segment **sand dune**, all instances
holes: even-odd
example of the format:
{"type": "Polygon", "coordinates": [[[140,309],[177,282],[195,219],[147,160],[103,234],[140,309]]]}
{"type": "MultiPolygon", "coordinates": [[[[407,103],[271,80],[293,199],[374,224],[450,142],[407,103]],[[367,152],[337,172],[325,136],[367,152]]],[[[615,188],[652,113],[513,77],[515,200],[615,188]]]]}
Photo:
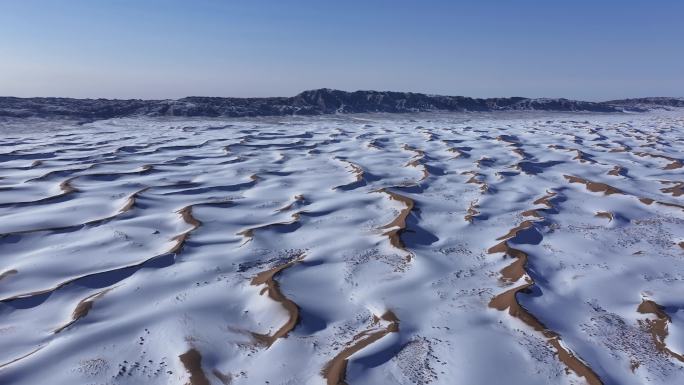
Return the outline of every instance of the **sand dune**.
{"type": "MultiPolygon", "coordinates": [[[[528,293],[535,283],[533,279],[527,274],[529,256],[524,251],[508,246],[508,240],[516,238],[520,232],[533,228],[538,223],[543,223],[539,220],[536,222],[527,220],[512,229],[505,235],[496,239],[504,241],[488,250],[489,254],[503,252],[517,259],[501,271],[502,281],[509,283],[514,283],[524,277],[525,283],[496,296],[490,301],[489,306],[500,311],[508,310],[510,315],[519,319],[535,330],[542,333],[551,347],[555,350],[559,360],[578,376],[584,378],[589,385],[602,385],[603,381],[599,377],[582,359],[578,357],[561,342],[561,337],[555,332],[549,329],[536,317],[518,302],[517,295],[521,293],[528,293]]],[[[556,194],[552,193],[536,200],[534,204],[544,204],[550,209],[554,208],[551,200],[556,194]]]]}
{"type": "Polygon", "coordinates": [[[65,324],[55,329],[54,333],[56,334],[67,328],[75,323],[80,319],[86,316],[91,309],[95,300],[100,297],[104,295],[108,290],[104,290],[100,292],[89,296],[78,303],[72,314],[72,319],[65,324]]]}
{"type": "Polygon", "coordinates": [[[594,192],[600,192],[605,195],[618,194],[624,194],[621,190],[602,182],[594,182],[584,179],[580,177],[569,175],[564,175],[565,179],[567,179],[569,183],[577,183],[584,184],[589,191],[594,192]]]}
{"type": "Polygon", "coordinates": [[[399,331],[399,320],[393,312],[387,311],[380,317],[373,315],[373,321],[374,327],[366,330],[354,336],[353,341],[339,353],[330,361],[325,366],[321,373],[328,385],[337,385],[346,384],[345,379],[347,364],[350,356],[382,338],[389,333],[395,333],[399,331]]]}
{"type": "Polygon", "coordinates": [[[257,286],[265,285],[260,294],[268,293],[268,297],[282,305],[288,313],[289,317],[288,321],[275,332],[271,335],[253,333],[254,337],[261,343],[267,346],[271,346],[278,338],[282,338],[287,336],[289,332],[293,330],[299,319],[299,309],[295,303],[283,295],[275,278],[280,273],[303,259],[304,255],[299,255],[288,262],[257,274],[251,281],[251,284],[257,286]]]}
{"type": "Polygon", "coordinates": [[[46,126],[13,123],[0,143],[0,384],[57,384],[232,384],[400,384],[651,385],[684,383],[684,312],[680,294],[684,289],[684,215],[682,163],[684,115],[676,109],[636,114],[517,112],[342,115],[252,118],[120,118],[80,124],[45,122],[46,126]]]}
{"type": "Polygon", "coordinates": [[[406,231],[407,226],[406,221],[411,212],[414,208],[414,201],[408,197],[386,189],[382,189],[378,191],[388,195],[391,200],[395,200],[401,202],[405,206],[391,222],[381,227],[381,229],[387,230],[384,234],[388,237],[392,246],[405,251],[407,250],[405,245],[401,238],[401,234],[406,231]]]}

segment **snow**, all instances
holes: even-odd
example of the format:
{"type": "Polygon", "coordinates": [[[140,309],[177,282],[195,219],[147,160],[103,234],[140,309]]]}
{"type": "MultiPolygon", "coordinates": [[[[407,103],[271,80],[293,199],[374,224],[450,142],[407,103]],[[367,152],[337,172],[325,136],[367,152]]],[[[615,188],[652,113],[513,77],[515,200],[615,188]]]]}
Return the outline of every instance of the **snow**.
{"type": "Polygon", "coordinates": [[[324,369],[338,354],[352,348],[344,375],[348,384],[584,384],[592,381],[568,366],[559,353],[569,352],[605,384],[684,384],[684,315],[684,203],[682,197],[662,190],[684,180],[684,168],[667,167],[684,155],[684,110],[633,114],[522,112],[337,115],[310,117],[217,119],[185,118],[125,118],[73,125],[64,122],[34,126],[32,121],[3,128],[0,147],[0,384],[225,384],[325,384],[324,369]],[[521,231],[506,243],[528,257],[521,279],[505,283],[500,273],[517,259],[489,250],[524,220],[533,220],[532,229],[521,231]],[[498,310],[489,303],[502,293],[534,283],[516,296],[520,305],[557,337],[559,342],[507,309],[498,310]],[[267,345],[254,334],[272,336],[293,317],[278,294],[296,304],[298,323],[284,336],[267,345]],[[193,348],[201,354],[201,377],[192,376],[179,357],[193,348]],[[659,349],[647,321],[667,322],[666,350],[659,349]],[[288,265],[273,276],[272,286],[251,284],[257,274],[288,265]],[[636,311],[644,299],[658,303],[666,317],[636,311]],[[616,165],[628,170],[625,176],[608,174],[616,165]],[[602,183],[623,193],[604,193],[602,183]],[[371,335],[372,343],[353,349],[371,335]],[[523,213],[535,209],[537,218],[523,213]]]}

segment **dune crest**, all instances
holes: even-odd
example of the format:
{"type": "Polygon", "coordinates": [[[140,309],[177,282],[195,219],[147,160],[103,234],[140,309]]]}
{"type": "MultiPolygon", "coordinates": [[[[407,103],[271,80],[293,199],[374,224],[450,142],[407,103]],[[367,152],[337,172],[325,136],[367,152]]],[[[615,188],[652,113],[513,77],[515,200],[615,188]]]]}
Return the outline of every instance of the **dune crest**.
{"type": "MultiPolygon", "coordinates": [[[[561,337],[555,332],[549,329],[536,317],[518,302],[517,295],[527,293],[536,282],[527,274],[527,266],[529,257],[524,251],[508,246],[508,240],[513,239],[521,232],[534,226],[536,222],[528,220],[523,222],[498,239],[503,241],[489,249],[487,253],[504,253],[515,258],[515,261],[501,271],[501,279],[506,283],[515,283],[524,277],[524,283],[495,296],[489,302],[489,307],[501,311],[507,310],[510,315],[520,320],[544,336],[548,344],[554,349],[559,360],[565,364],[568,370],[574,372],[577,376],[582,377],[591,385],[602,385],[603,383],[599,376],[579,357],[561,342],[561,337]]],[[[551,200],[556,194],[552,192],[536,200],[534,204],[545,204],[549,210],[554,208],[551,200]]]]}
{"type": "Polygon", "coordinates": [[[280,289],[280,285],[275,278],[284,270],[299,262],[304,258],[304,254],[302,253],[292,259],[288,262],[259,273],[251,280],[251,285],[256,286],[260,286],[264,285],[260,292],[261,296],[265,293],[273,300],[285,308],[289,315],[288,321],[272,334],[264,334],[252,333],[255,339],[260,343],[269,347],[279,338],[286,338],[289,332],[293,331],[299,320],[299,308],[294,302],[286,297],[280,289]]]}
{"type": "Polygon", "coordinates": [[[395,333],[399,332],[399,318],[391,311],[389,310],[380,316],[373,315],[373,327],[355,335],[350,343],[330,361],[329,361],[321,372],[321,375],[325,378],[327,385],[347,385],[345,379],[347,366],[350,356],[382,338],[390,333],[395,333]]]}
{"type": "MultiPolygon", "coordinates": [[[[415,202],[410,198],[384,188],[377,191],[387,194],[390,198],[390,200],[395,200],[401,202],[405,206],[391,222],[379,228],[387,231],[383,233],[388,237],[392,246],[402,250],[407,251],[406,247],[401,238],[401,234],[406,230],[407,225],[406,220],[414,208],[415,202]]],[[[410,258],[410,253],[408,257],[410,258]]]]}

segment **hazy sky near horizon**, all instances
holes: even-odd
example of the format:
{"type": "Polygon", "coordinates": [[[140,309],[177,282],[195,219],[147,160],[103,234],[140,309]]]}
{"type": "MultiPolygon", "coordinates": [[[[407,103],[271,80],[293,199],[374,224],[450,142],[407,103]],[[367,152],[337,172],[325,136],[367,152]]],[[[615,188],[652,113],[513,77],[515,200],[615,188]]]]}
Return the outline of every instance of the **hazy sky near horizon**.
{"type": "Polygon", "coordinates": [[[305,89],[320,88],[393,90],[482,97],[504,96],[565,97],[592,100],[646,96],[684,96],[684,0],[580,0],[570,1],[536,0],[425,0],[367,0],[363,1],[295,0],[61,0],[0,0],[0,95],[129,98],[176,98],[191,95],[222,96],[291,96],[305,89]]]}

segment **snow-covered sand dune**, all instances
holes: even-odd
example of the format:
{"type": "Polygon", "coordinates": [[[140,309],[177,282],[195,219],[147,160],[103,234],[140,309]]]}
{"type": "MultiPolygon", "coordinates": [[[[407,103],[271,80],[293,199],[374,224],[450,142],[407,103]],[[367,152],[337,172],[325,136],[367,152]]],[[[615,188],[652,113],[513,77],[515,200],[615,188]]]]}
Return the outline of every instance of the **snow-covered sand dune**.
{"type": "Polygon", "coordinates": [[[362,115],[224,120],[125,118],[79,125],[15,124],[1,132],[0,146],[0,384],[475,384],[684,384],[684,110],[638,114],[534,113],[362,115]]]}

